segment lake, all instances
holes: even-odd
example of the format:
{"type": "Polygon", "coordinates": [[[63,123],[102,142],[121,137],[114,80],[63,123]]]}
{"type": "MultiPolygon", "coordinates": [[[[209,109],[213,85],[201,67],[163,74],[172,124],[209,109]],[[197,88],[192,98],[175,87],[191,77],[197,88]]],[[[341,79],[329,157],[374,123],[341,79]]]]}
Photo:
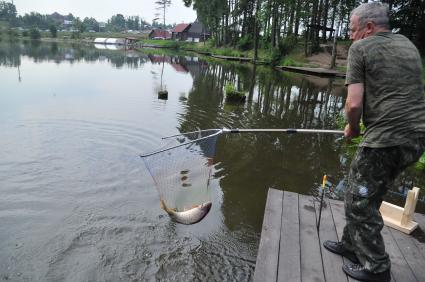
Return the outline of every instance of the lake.
{"type": "MultiPolygon", "coordinates": [[[[342,113],[346,92],[344,81],[280,72],[270,68],[213,60],[190,53],[148,50],[141,52],[130,50],[114,50],[110,47],[47,43],[2,41],[0,48],[0,280],[25,281],[131,281],[135,280],[220,281],[245,281],[252,280],[268,187],[317,196],[323,175],[327,174],[332,187],[331,197],[340,198],[344,190],[343,180],[350,162],[350,153],[344,140],[338,136],[322,134],[248,133],[222,135],[218,138],[209,185],[212,207],[208,215],[199,223],[188,226],[174,223],[160,207],[158,191],[139,154],[157,149],[163,136],[202,129],[217,128],[289,128],[338,129],[337,119],[342,113]],[[226,104],[224,89],[229,83],[247,94],[245,104],[226,104]],[[168,89],[168,100],[157,99],[160,89],[168,89]]],[[[423,182],[419,175],[410,169],[398,181],[388,198],[401,205],[406,189],[423,182]]],[[[424,212],[424,204],[420,203],[417,210],[424,212]]]]}

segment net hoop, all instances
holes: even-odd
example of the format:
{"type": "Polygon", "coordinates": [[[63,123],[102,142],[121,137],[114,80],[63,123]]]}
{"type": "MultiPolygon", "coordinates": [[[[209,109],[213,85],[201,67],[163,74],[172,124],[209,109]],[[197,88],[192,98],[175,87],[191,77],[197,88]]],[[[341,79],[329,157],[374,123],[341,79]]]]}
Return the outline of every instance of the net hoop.
{"type": "Polygon", "coordinates": [[[215,132],[206,136],[202,137],[192,140],[176,145],[164,148],[150,152],[146,153],[140,155],[141,158],[149,157],[150,156],[170,150],[183,146],[193,143],[199,142],[199,141],[210,138],[216,136],[217,136],[223,133],[223,129],[210,129],[206,130],[201,130],[183,133],[165,137],[161,138],[164,139],[168,139],[174,137],[183,136],[189,134],[200,133],[209,131],[213,131],[215,132]]]}

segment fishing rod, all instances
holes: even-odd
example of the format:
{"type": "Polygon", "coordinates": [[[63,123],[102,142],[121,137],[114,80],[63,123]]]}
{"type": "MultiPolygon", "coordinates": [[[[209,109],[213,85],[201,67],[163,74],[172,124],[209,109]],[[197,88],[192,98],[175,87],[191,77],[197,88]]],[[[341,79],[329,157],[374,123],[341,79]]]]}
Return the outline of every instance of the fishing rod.
{"type": "Polygon", "coordinates": [[[317,129],[298,129],[294,128],[280,129],[243,129],[235,128],[231,129],[227,128],[223,128],[221,129],[210,129],[181,133],[169,136],[164,137],[161,139],[167,139],[175,137],[187,135],[191,134],[211,132],[211,134],[185,142],[169,147],[165,148],[152,152],[140,155],[140,157],[147,157],[159,153],[173,149],[179,147],[187,145],[222,134],[233,133],[282,133],[293,134],[297,133],[326,134],[332,134],[343,135],[345,131],[341,130],[317,129]]]}

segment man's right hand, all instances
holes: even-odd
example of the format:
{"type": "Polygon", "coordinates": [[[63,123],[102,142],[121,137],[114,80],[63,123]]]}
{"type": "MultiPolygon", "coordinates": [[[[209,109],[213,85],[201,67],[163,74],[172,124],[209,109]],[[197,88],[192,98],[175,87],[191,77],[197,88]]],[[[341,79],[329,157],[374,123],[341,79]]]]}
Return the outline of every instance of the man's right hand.
{"type": "Polygon", "coordinates": [[[344,134],[345,138],[350,139],[357,137],[360,135],[360,128],[359,126],[353,127],[349,125],[351,124],[347,124],[344,130],[344,134]]]}

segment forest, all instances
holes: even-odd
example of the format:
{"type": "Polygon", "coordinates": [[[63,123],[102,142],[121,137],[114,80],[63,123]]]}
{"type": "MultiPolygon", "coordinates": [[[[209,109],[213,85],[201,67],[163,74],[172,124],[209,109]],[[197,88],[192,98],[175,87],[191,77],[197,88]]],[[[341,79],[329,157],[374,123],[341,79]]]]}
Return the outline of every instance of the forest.
{"type": "MultiPolygon", "coordinates": [[[[142,18],[138,16],[125,16],[121,14],[112,15],[107,21],[103,23],[98,21],[92,17],[86,17],[83,19],[70,13],[66,15],[62,15],[58,13],[48,14],[41,14],[37,12],[33,12],[22,15],[18,15],[17,12],[16,5],[5,1],[0,1],[0,22],[5,22],[10,27],[33,28],[37,28],[41,30],[46,30],[54,26],[57,30],[71,28],[79,32],[92,31],[105,31],[120,32],[126,30],[141,30],[150,27],[154,28],[163,26],[157,20],[150,24],[142,18]]],[[[167,25],[166,28],[171,28],[171,25],[167,25]]]]}
{"type": "MultiPolygon", "coordinates": [[[[311,45],[311,51],[316,50],[321,42],[325,42],[336,37],[342,39],[348,39],[348,24],[351,10],[360,4],[369,1],[343,0],[183,0],[186,6],[191,6],[196,10],[199,20],[208,27],[215,41],[216,46],[233,46],[242,49],[250,49],[258,44],[263,48],[274,48],[279,47],[285,37],[292,36],[298,40],[302,40],[311,45]]],[[[403,34],[413,41],[421,52],[425,54],[425,0],[383,0],[389,5],[390,13],[390,23],[393,31],[403,34]]]]}

